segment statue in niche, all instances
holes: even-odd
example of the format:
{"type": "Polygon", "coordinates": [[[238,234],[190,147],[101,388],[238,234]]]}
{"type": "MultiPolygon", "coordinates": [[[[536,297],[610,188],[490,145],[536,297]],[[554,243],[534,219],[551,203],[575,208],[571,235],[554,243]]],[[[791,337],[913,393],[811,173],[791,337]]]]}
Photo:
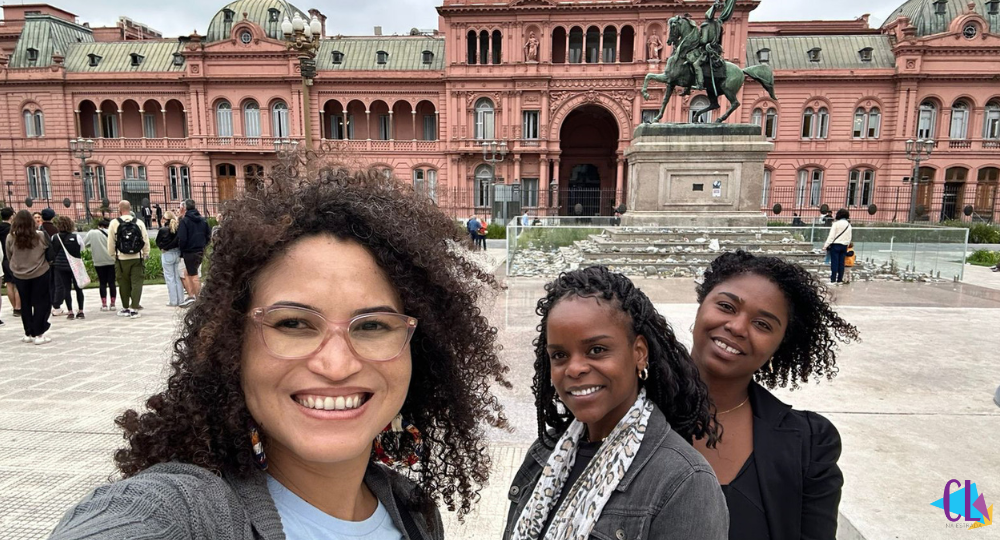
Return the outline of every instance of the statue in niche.
{"type": "Polygon", "coordinates": [[[645,99],[649,99],[648,86],[650,80],[667,84],[660,112],[651,122],[656,123],[661,119],[675,88],[685,89],[682,95],[689,95],[692,90],[705,90],[710,102],[707,108],[694,112],[694,118],[698,119],[704,114],[721,108],[717,97],[724,95],[730,103],[729,110],[716,121],[722,123],[741,105],[736,96],[742,88],[746,77],[752,78],[763,86],[771,98],[775,100],[773,71],[768,64],[760,64],[743,69],[732,63],[724,60],[722,46],[723,26],[732,16],[737,0],[716,0],[706,14],[706,19],[699,27],[688,14],[672,17],[668,22],[668,34],[667,45],[673,46],[672,53],[668,59],[663,74],[647,74],[641,92],[645,99]]]}
{"type": "Polygon", "coordinates": [[[652,34],[647,39],[647,60],[658,62],[661,58],[661,51],[663,48],[663,43],[658,33],[654,30],[652,34]]]}
{"type": "Polygon", "coordinates": [[[524,46],[524,56],[525,62],[538,62],[539,45],[539,41],[536,37],[535,32],[531,31],[529,35],[528,39],[524,46]]]}

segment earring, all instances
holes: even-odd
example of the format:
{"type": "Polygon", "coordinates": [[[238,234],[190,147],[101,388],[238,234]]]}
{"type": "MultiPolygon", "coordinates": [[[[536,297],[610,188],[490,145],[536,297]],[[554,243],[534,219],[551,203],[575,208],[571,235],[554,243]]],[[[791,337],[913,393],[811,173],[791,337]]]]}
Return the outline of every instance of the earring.
{"type": "Polygon", "coordinates": [[[252,449],[254,455],[254,459],[257,466],[262,472],[268,468],[267,459],[256,424],[251,419],[250,426],[250,433],[252,449]]]}
{"type": "Polygon", "coordinates": [[[773,372],[774,371],[773,364],[773,356],[768,362],[768,370],[769,372],[773,372]]]}
{"type": "Polygon", "coordinates": [[[638,374],[638,376],[640,380],[644,381],[648,379],[648,366],[645,366],[638,374]]]}
{"type": "Polygon", "coordinates": [[[376,459],[387,465],[393,465],[398,461],[391,456],[401,454],[404,445],[403,432],[408,433],[412,439],[412,451],[400,460],[410,467],[419,462],[424,450],[422,436],[419,430],[411,423],[405,422],[401,413],[392,420],[374,440],[373,449],[376,459]]]}

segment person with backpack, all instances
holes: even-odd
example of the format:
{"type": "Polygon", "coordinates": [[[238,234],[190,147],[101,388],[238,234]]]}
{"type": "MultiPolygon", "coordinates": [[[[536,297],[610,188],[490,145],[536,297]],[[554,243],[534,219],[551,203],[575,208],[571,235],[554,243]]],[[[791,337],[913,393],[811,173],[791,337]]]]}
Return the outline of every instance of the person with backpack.
{"type": "Polygon", "coordinates": [[[467,230],[473,245],[473,250],[478,249],[479,242],[478,241],[478,232],[480,227],[480,223],[474,214],[468,219],[466,224],[467,230]]]}
{"type": "Polygon", "coordinates": [[[117,295],[115,279],[115,260],[113,255],[108,252],[108,243],[109,237],[108,228],[110,223],[109,219],[101,219],[98,223],[98,227],[89,231],[85,238],[84,245],[91,251],[93,263],[98,277],[100,294],[102,306],[99,311],[105,312],[109,310],[107,302],[108,291],[110,290],[110,310],[115,312],[117,295]]]}
{"type": "Polygon", "coordinates": [[[80,258],[82,249],[76,234],[73,220],[65,216],[59,216],[54,220],[59,232],[52,238],[54,255],[52,267],[63,295],[60,300],[65,302],[68,310],[67,320],[85,319],[84,308],[84,294],[73,273],[70,257],[80,258]],[[73,293],[75,289],[78,308],[76,315],[73,311],[73,293]]]}
{"type": "Polygon", "coordinates": [[[194,303],[200,292],[200,283],[198,272],[204,257],[204,252],[211,238],[211,228],[208,223],[199,213],[194,200],[188,198],[184,204],[185,211],[177,230],[177,237],[180,251],[186,270],[185,287],[189,295],[180,305],[186,307],[194,303]]]}
{"type": "Polygon", "coordinates": [[[143,220],[147,229],[151,228],[151,225],[153,213],[152,210],[148,204],[146,204],[141,207],[140,212],[143,220]]]}
{"type": "Polygon", "coordinates": [[[108,232],[107,250],[115,256],[115,274],[119,284],[122,301],[122,309],[118,312],[118,316],[132,319],[139,318],[138,308],[142,292],[145,259],[149,257],[150,243],[145,224],[133,216],[130,201],[122,200],[119,204],[119,217],[111,222],[108,232]]]}

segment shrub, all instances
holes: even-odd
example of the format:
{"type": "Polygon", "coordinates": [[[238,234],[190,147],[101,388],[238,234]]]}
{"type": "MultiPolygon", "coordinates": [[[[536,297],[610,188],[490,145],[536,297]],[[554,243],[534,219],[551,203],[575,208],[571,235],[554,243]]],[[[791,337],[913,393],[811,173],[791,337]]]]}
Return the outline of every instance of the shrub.
{"type": "Polygon", "coordinates": [[[985,250],[978,250],[968,257],[967,262],[974,265],[991,267],[1000,264],[1000,252],[985,250]]]}
{"type": "Polygon", "coordinates": [[[950,227],[957,227],[969,229],[969,243],[974,244],[1000,244],[1000,227],[986,223],[976,223],[964,222],[957,220],[942,221],[942,225],[950,227]]]}
{"type": "Polygon", "coordinates": [[[519,248],[532,248],[547,251],[554,251],[561,247],[571,246],[574,242],[588,239],[590,235],[600,234],[603,229],[597,228],[564,228],[532,227],[517,238],[517,244],[519,248]]]}
{"type": "Polygon", "coordinates": [[[487,239],[506,239],[506,227],[500,224],[493,223],[488,225],[487,230],[487,239]]]}

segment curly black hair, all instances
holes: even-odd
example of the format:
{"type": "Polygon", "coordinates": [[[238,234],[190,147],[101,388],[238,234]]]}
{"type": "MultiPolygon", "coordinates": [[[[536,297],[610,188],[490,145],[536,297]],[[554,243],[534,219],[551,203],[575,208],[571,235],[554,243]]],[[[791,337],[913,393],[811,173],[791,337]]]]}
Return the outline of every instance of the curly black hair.
{"type": "MultiPolygon", "coordinates": [[[[461,515],[467,514],[488,477],[490,461],[485,451],[485,424],[507,427],[500,403],[490,390],[492,382],[508,388],[507,368],[498,358],[497,329],[481,314],[481,301],[491,299],[500,288],[493,276],[465,258],[459,247],[464,240],[453,220],[441,213],[429,198],[375,170],[324,169],[305,178],[305,172],[269,179],[263,188],[226,204],[218,231],[214,234],[209,273],[200,297],[184,318],[165,390],[146,400],[147,412],[127,411],[115,420],[129,444],[114,455],[120,473],[127,478],[157,463],[176,461],[197,465],[225,476],[248,477],[255,469],[248,426],[251,419],[241,385],[241,355],[249,326],[246,322],[253,284],[263,269],[303,237],[325,234],[363,244],[395,286],[407,313],[421,320],[411,341],[412,377],[402,413],[423,434],[425,451],[415,466],[395,465],[419,485],[419,500],[407,502],[426,511],[441,502],[461,515]]],[[[404,446],[394,458],[398,461],[409,452],[404,446]]]]}
{"type": "Polygon", "coordinates": [[[721,433],[715,420],[707,387],[684,345],[679,342],[667,321],[655,308],[649,298],[624,275],[612,272],[603,266],[595,266],[562,274],[544,287],[547,295],[538,301],[536,311],[541,317],[537,337],[533,343],[535,347],[535,373],[533,381],[539,438],[546,447],[552,448],[574,419],[571,411],[560,412],[555,402],[556,391],[551,382],[550,360],[547,350],[547,326],[548,316],[553,307],[568,297],[592,297],[615,304],[629,320],[632,340],[641,335],[646,339],[649,348],[647,380],[639,382],[646,388],[647,395],[661,410],[674,430],[689,442],[707,437],[708,446],[714,447],[721,433]]]}
{"type": "Polygon", "coordinates": [[[772,282],[782,291],[788,304],[789,322],[783,339],[769,365],[756,370],[754,380],[771,389],[790,385],[794,390],[800,381],[807,382],[810,376],[825,377],[830,381],[837,374],[836,355],[838,343],[860,340],[857,328],[842,319],[830,305],[828,291],[813,274],[799,265],[771,256],[761,257],[740,250],[718,256],[705,272],[704,280],[697,288],[697,300],[700,305],[709,293],[720,284],[735,277],[750,274],[760,276],[772,282]]]}

